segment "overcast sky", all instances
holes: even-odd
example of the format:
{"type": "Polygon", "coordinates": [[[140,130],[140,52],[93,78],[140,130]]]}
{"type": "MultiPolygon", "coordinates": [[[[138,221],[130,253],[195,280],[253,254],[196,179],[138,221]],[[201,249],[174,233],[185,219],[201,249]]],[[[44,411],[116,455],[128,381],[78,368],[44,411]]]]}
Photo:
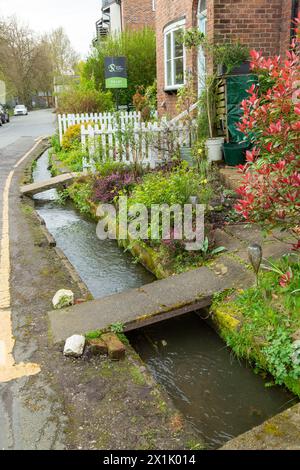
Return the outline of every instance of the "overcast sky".
{"type": "Polygon", "coordinates": [[[91,42],[95,35],[95,23],[101,16],[101,4],[102,0],[0,0],[0,16],[9,16],[15,14],[21,20],[30,26],[34,30],[38,32],[45,32],[56,28],[62,26],[68,35],[75,50],[80,53],[83,57],[87,54],[91,42]]]}

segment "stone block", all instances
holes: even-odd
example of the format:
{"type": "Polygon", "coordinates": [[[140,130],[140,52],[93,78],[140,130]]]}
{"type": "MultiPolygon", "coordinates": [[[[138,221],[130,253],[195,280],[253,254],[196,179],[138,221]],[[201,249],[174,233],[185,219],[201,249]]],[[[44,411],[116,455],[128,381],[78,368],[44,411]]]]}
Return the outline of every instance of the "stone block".
{"type": "Polygon", "coordinates": [[[106,343],[110,359],[115,360],[120,360],[125,358],[125,355],[126,349],[124,345],[114,333],[109,333],[102,335],[101,339],[106,343]]]}
{"type": "Polygon", "coordinates": [[[66,340],[64,350],[64,354],[65,356],[74,357],[78,357],[82,356],[84,350],[85,344],[85,337],[80,335],[73,335],[66,340]]]}
{"type": "Polygon", "coordinates": [[[106,343],[100,338],[97,338],[93,339],[89,339],[88,342],[89,348],[93,355],[107,355],[108,353],[108,347],[106,343]]]}

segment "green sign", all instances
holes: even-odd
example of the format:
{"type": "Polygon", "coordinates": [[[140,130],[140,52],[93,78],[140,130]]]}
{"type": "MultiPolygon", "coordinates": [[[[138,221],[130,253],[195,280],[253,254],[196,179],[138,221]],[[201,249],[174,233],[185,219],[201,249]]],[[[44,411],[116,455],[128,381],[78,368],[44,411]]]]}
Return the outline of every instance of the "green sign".
{"type": "Polygon", "coordinates": [[[126,57],[105,57],[105,80],[106,88],[112,89],[123,88],[127,88],[127,76],[126,57]]]}

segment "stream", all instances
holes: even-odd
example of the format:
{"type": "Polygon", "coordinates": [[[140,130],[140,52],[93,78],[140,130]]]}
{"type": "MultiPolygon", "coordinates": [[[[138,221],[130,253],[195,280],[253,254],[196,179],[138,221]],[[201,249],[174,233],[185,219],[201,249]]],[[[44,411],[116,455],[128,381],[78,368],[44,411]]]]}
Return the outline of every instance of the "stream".
{"type": "MultiPolygon", "coordinates": [[[[238,361],[211,327],[206,324],[196,312],[184,316],[156,324],[128,334],[129,340],[151,371],[159,383],[163,385],[173,400],[177,408],[193,426],[197,434],[212,449],[217,448],[230,439],[260,424],[270,417],[295,404],[298,400],[285,389],[278,387],[266,387],[267,380],[258,375],[242,361],[238,361]]],[[[133,262],[132,256],[120,249],[115,241],[100,241],[96,235],[96,225],[76,211],[71,203],[62,206],[56,202],[57,194],[56,189],[34,196],[37,211],[44,219],[48,229],[90,290],[94,297],[98,298],[152,282],[155,278],[144,267],[133,262]]],[[[48,168],[48,151],[39,159],[33,173],[34,182],[47,179],[52,176],[48,168]]]]}
{"type": "MultiPolygon", "coordinates": [[[[96,234],[96,226],[94,222],[81,215],[70,202],[63,205],[56,203],[57,195],[56,190],[51,190],[35,196],[35,204],[38,212],[44,220],[49,231],[54,237],[58,246],[66,255],[88,287],[94,298],[100,298],[107,295],[117,293],[128,289],[142,286],[155,280],[154,276],[142,266],[134,261],[131,255],[119,248],[114,240],[100,241],[96,234]]],[[[48,151],[38,160],[33,173],[34,182],[51,178],[51,174],[48,168],[48,151]]]]}

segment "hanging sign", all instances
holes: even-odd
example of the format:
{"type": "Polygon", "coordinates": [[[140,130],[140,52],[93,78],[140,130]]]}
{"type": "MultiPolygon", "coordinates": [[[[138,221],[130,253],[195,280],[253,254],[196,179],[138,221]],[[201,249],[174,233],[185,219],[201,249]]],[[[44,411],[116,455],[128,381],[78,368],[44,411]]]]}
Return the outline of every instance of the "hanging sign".
{"type": "Polygon", "coordinates": [[[126,57],[105,57],[105,82],[106,88],[112,89],[121,88],[127,88],[127,76],[126,57]]]}

